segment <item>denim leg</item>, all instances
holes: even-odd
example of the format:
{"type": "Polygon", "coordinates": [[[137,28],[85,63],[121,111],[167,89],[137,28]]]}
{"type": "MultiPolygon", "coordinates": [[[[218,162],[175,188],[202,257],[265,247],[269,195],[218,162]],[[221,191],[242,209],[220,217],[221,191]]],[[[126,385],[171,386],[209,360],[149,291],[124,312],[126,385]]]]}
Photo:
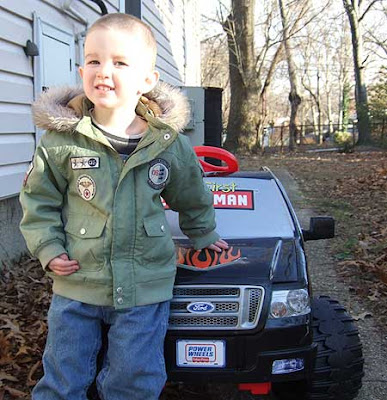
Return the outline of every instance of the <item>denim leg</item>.
{"type": "Polygon", "coordinates": [[[160,303],[136,307],[122,311],[111,311],[110,320],[111,325],[108,336],[108,349],[104,366],[97,378],[97,385],[100,397],[104,400],[157,400],[164,386],[166,379],[164,356],[164,341],[168,323],[169,309],[169,301],[160,303]]]}
{"type": "Polygon", "coordinates": [[[99,307],[92,306],[62,297],[54,294],[48,314],[48,333],[46,346],[43,356],[43,363],[44,375],[35,387],[32,394],[32,400],[87,400],[86,393],[95,376],[96,370],[96,357],[101,345],[101,320],[99,307]]]}

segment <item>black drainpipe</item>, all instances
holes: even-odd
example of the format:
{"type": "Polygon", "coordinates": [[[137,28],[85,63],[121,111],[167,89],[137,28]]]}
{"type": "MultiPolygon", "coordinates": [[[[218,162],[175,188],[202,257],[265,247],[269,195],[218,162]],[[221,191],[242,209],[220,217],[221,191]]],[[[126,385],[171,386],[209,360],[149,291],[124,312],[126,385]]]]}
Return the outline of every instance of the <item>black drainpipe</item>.
{"type": "Polygon", "coordinates": [[[102,15],[104,15],[108,14],[107,8],[103,1],[101,0],[90,0],[95,3],[99,6],[99,7],[101,11],[102,15]]]}

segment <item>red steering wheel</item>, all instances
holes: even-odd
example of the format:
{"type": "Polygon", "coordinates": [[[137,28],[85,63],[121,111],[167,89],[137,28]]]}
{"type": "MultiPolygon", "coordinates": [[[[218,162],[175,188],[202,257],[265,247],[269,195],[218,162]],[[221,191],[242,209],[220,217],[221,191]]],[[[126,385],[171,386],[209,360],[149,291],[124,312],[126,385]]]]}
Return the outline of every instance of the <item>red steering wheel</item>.
{"type": "Polygon", "coordinates": [[[229,152],[224,149],[216,147],[210,146],[195,146],[194,150],[197,156],[201,158],[201,156],[214,158],[225,162],[227,166],[217,166],[200,159],[199,160],[203,168],[204,172],[212,172],[222,174],[230,174],[239,170],[239,165],[237,160],[235,156],[229,152]]]}

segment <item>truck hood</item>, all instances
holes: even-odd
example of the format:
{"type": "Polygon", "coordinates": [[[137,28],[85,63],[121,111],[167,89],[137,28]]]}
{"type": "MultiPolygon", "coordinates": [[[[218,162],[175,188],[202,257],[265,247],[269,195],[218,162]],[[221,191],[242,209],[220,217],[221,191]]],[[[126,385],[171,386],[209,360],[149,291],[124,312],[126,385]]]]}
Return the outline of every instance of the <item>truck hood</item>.
{"type": "Polygon", "coordinates": [[[178,253],[178,269],[175,284],[249,284],[253,285],[271,282],[295,282],[299,280],[299,275],[303,269],[298,267],[303,258],[303,251],[297,240],[293,239],[267,238],[255,239],[228,240],[229,250],[219,254],[207,249],[196,251],[184,247],[185,243],[181,241],[178,253]]]}

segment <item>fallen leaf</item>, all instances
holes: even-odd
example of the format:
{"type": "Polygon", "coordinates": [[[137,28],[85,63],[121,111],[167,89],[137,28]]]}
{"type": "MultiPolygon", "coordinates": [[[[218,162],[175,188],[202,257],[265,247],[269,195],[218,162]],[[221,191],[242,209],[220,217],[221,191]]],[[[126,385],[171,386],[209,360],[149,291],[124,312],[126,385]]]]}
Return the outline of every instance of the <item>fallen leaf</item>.
{"type": "Polygon", "coordinates": [[[17,378],[4,372],[0,372],[0,382],[4,381],[5,380],[13,382],[17,382],[18,380],[17,378]]]}
{"type": "Polygon", "coordinates": [[[363,320],[368,317],[372,317],[372,313],[366,311],[364,312],[356,315],[352,315],[353,319],[357,321],[359,320],[363,320]]]}
{"type": "Polygon", "coordinates": [[[369,300],[374,301],[375,301],[379,300],[380,296],[380,294],[376,289],[372,294],[367,296],[369,300]]]}
{"type": "Polygon", "coordinates": [[[21,345],[19,349],[15,356],[16,357],[17,357],[24,354],[29,354],[32,350],[32,348],[28,346],[24,345],[21,345]]]}
{"type": "Polygon", "coordinates": [[[25,398],[29,395],[26,393],[8,386],[4,386],[4,389],[10,394],[14,397],[21,398],[25,398]]]}
{"type": "Polygon", "coordinates": [[[4,323],[6,324],[0,327],[2,329],[9,329],[13,332],[16,333],[20,333],[20,328],[17,323],[16,323],[8,318],[2,317],[2,321],[6,322],[4,323]]]}
{"type": "Polygon", "coordinates": [[[40,367],[41,363],[40,359],[39,361],[36,362],[30,370],[28,375],[26,384],[30,387],[30,386],[34,386],[37,382],[37,380],[33,379],[32,378],[37,369],[40,367]]]}

